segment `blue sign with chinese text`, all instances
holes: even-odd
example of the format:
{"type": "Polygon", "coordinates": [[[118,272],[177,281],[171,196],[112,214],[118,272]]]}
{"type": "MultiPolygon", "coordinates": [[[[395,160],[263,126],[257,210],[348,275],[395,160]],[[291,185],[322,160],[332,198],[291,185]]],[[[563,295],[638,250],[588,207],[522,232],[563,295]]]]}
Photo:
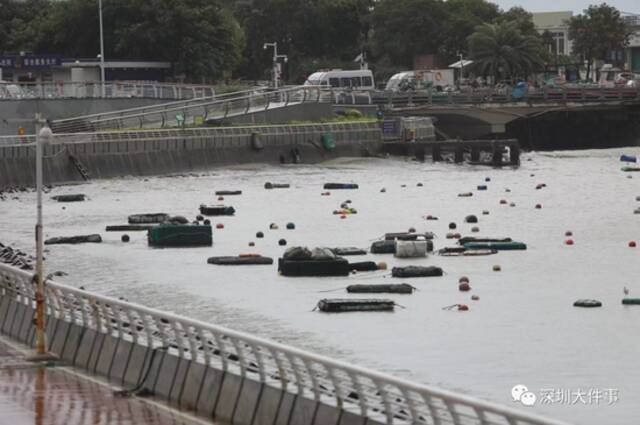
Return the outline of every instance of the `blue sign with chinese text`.
{"type": "Polygon", "coordinates": [[[0,57],[0,67],[5,68],[12,68],[16,69],[27,68],[46,68],[54,66],[60,66],[62,63],[62,55],[57,55],[5,55],[0,57]]]}

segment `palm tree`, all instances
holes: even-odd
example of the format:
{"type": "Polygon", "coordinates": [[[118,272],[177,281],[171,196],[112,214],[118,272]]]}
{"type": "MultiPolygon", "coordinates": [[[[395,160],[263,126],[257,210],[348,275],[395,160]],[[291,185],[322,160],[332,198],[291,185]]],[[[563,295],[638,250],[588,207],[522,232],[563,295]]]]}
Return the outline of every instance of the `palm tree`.
{"type": "Polygon", "coordinates": [[[493,24],[486,24],[476,27],[475,32],[468,37],[470,57],[474,60],[476,68],[483,76],[493,76],[495,81],[517,77],[526,77],[535,70],[541,68],[544,63],[543,57],[544,51],[539,35],[523,35],[519,29],[516,22],[502,22],[493,24]]]}

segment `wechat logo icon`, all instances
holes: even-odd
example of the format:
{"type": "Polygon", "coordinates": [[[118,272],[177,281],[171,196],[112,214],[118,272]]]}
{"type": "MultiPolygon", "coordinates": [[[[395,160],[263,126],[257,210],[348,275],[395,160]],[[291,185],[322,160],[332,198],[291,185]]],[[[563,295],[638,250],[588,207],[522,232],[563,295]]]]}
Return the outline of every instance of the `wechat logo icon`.
{"type": "Polygon", "coordinates": [[[511,395],[514,402],[519,402],[528,407],[535,405],[536,399],[537,399],[536,395],[532,392],[530,392],[526,386],[520,384],[514,386],[511,391],[511,395]]]}

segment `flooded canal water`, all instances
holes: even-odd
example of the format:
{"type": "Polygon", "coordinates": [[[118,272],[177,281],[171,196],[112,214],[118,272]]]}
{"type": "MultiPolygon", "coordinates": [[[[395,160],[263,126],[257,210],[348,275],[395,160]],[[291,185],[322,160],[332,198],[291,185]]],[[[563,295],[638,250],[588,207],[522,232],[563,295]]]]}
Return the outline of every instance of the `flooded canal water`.
{"type": "MultiPolygon", "coordinates": [[[[625,285],[636,296],[640,296],[640,248],[628,248],[628,241],[640,239],[640,215],[633,215],[640,189],[640,177],[621,172],[618,157],[624,150],[527,153],[520,169],[494,169],[464,165],[420,163],[395,159],[348,159],[312,166],[246,166],[215,170],[204,175],[180,177],[128,178],[55,188],[45,199],[45,237],[100,233],[105,241],[101,244],[47,246],[46,272],[61,270],[69,274],[58,281],[256,334],[404,377],[579,423],[633,424],[640,415],[640,307],[620,305],[625,285]],[[277,242],[284,237],[289,245],[367,247],[385,233],[410,229],[436,232],[435,249],[455,244],[444,237],[452,220],[461,234],[471,236],[470,227],[479,226],[478,236],[509,237],[528,244],[527,251],[510,251],[484,257],[442,257],[434,254],[425,259],[397,259],[389,255],[350,257],[352,261],[386,261],[390,270],[333,278],[290,278],[277,275],[277,266],[224,267],[205,263],[210,256],[257,252],[277,259],[285,250],[277,242]],[[212,223],[224,223],[224,229],[214,229],[212,248],[156,249],[147,247],[146,232],[129,232],[131,243],[120,242],[121,233],[105,233],[105,225],[126,223],[128,214],[160,211],[195,219],[200,204],[217,204],[214,190],[243,190],[242,196],[228,196],[223,202],[236,208],[235,217],[213,217],[212,223]],[[392,313],[326,314],[312,311],[319,298],[347,296],[343,288],[352,283],[396,283],[409,282],[419,289],[412,295],[387,295],[403,307],[392,313]],[[446,276],[405,280],[390,278],[392,265],[440,265],[446,276]],[[511,388],[519,383],[538,396],[535,407],[525,407],[512,401],[511,388]],[[359,190],[333,190],[330,196],[321,196],[323,182],[358,182],[359,190]],[[89,201],[58,205],[49,196],[66,193],[86,193],[89,201]],[[348,198],[359,213],[343,219],[331,213],[348,198]],[[595,298],[603,302],[603,308],[582,309],[571,306],[579,298],[595,298]],[[290,189],[264,190],[266,181],[292,184],[290,189]],[[458,292],[458,279],[469,276],[472,292],[458,292]],[[456,302],[470,305],[467,313],[442,309],[456,302]],[[479,224],[465,224],[463,218],[472,213],[479,217],[479,224]],[[564,245],[567,230],[573,231],[574,246],[564,245]],[[457,197],[460,192],[474,191],[473,197],[457,197]],[[427,213],[439,217],[438,221],[423,220],[427,213]],[[296,230],[286,230],[286,222],[295,222],[296,230]],[[489,186],[487,191],[475,190],[481,183],[489,186]],[[265,232],[263,240],[254,238],[257,231],[265,232]],[[279,230],[268,229],[271,222],[279,224],[279,230]],[[502,198],[516,206],[499,204],[502,198]]],[[[1,203],[0,241],[25,250],[34,250],[35,194],[27,193],[1,203]]],[[[638,154],[636,147],[623,153],[638,154]]]]}

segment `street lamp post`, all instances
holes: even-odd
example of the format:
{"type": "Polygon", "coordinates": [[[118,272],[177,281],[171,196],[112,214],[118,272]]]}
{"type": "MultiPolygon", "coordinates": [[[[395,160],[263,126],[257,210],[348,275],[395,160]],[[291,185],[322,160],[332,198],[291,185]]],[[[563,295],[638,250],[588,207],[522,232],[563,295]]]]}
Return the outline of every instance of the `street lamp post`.
{"type": "Polygon", "coordinates": [[[53,358],[46,352],[45,337],[45,297],[44,278],[43,255],[43,225],[42,200],[43,178],[43,152],[44,146],[49,144],[54,135],[48,125],[42,126],[43,121],[38,113],[36,116],[36,180],[37,202],[36,246],[36,275],[37,283],[35,299],[36,303],[35,334],[36,332],[36,354],[33,360],[44,360],[53,358]]]}
{"type": "Polygon", "coordinates": [[[286,64],[288,59],[288,55],[279,55],[277,52],[277,41],[272,43],[264,43],[263,48],[265,50],[269,47],[273,47],[272,69],[273,75],[273,80],[274,88],[276,89],[278,88],[279,72],[278,60],[282,58],[286,64]]]}
{"type": "Polygon", "coordinates": [[[98,0],[99,6],[99,22],[100,44],[100,60],[101,82],[101,92],[103,99],[106,95],[105,84],[105,65],[104,44],[103,23],[102,4],[102,0],[98,0]]]}

